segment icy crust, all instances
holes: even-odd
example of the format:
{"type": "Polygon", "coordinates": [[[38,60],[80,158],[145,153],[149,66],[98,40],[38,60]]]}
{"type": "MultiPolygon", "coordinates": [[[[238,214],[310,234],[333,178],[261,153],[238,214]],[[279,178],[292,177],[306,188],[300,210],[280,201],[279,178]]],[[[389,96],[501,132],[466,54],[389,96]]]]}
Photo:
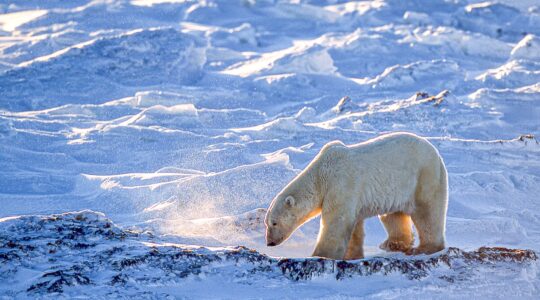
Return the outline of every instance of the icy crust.
{"type": "Polygon", "coordinates": [[[336,261],[316,258],[296,259],[273,258],[244,247],[208,248],[170,243],[147,232],[137,232],[119,228],[102,214],[88,210],[84,211],[42,216],[24,216],[0,219],[0,293],[7,296],[34,296],[55,293],[86,295],[98,292],[99,296],[109,296],[121,293],[141,292],[151,286],[172,286],[186,280],[208,280],[208,276],[216,276],[225,281],[232,281],[242,284],[250,284],[254,279],[273,280],[307,280],[317,277],[329,280],[363,276],[400,274],[409,279],[418,279],[426,277],[435,277],[450,282],[466,280],[473,272],[495,271],[516,272],[538,258],[533,250],[525,250],[483,247],[475,251],[464,251],[457,248],[451,248],[431,256],[411,257],[397,256],[368,258],[356,261],[336,261]]]}

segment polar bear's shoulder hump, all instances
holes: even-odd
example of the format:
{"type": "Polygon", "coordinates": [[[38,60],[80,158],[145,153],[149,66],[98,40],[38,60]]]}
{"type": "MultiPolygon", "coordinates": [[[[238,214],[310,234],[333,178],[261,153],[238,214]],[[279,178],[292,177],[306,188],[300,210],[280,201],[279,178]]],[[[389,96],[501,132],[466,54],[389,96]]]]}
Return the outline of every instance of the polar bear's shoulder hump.
{"type": "Polygon", "coordinates": [[[336,152],[340,152],[349,148],[342,142],[338,140],[336,140],[334,141],[329,142],[322,147],[321,152],[321,153],[326,154],[328,154],[336,152]]]}

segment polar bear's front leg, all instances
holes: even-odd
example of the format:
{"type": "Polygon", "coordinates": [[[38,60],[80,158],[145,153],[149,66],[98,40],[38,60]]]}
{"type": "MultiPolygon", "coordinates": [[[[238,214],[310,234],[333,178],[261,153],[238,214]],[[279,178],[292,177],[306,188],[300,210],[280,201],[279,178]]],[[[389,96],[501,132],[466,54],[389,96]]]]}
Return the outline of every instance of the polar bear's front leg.
{"type": "Polygon", "coordinates": [[[356,223],[355,227],[352,233],[351,237],[345,257],[346,260],[352,260],[364,258],[363,245],[365,233],[364,235],[364,219],[358,219],[356,223]]]}
{"type": "Polygon", "coordinates": [[[354,226],[354,219],[346,215],[332,216],[327,216],[323,213],[321,217],[321,228],[319,234],[318,241],[312,256],[334,259],[344,259],[346,254],[349,243],[354,226]]]}

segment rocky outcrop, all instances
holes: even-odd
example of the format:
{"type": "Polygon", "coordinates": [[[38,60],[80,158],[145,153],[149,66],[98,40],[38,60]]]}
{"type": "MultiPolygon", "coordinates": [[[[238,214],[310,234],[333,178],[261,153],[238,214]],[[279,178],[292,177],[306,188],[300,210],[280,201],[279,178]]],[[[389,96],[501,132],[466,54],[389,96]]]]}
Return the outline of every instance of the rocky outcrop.
{"type": "Polygon", "coordinates": [[[338,280],[359,276],[401,274],[412,281],[433,275],[450,282],[466,279],[469,271],[477,267],[498,268],[518,268],[537,259],[537,254],[531,250],[483,247],[475,251],[465,251],[454,247],[433,255],[408,257],[400,255],[385,257],[374,257],[353,261],[339,261],[317,258],[295,259],[281,259],[273,258],[241,246],[208,249],[203,247],[172,244],[147,232],[137,232],[119,228],[102,214],[90,211],[44,216],[27,216],[0,220],[0,281],[6,290],[9,285],[16,287],[26,286],[25,290],[11,290],[7,295],[62,293],[68,288],[78,286],[106,287],[111,290],[136,288],[140,285],[157,285],[184,280],[189,277],[204,278],[211,276],[221,276],[241,283],[256,278],[299,281],[321,276],[338,280]],[[28,270],[42,275],[29,277],[21,283],[21,279],[28,270]]]}

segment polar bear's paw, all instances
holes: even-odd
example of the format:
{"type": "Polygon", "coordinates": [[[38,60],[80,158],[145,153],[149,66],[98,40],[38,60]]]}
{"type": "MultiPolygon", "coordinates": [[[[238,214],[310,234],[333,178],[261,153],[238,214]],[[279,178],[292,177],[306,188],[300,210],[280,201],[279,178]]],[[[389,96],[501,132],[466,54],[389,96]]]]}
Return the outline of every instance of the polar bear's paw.
{"type": "Polygon", "coordinates": [[[380,249],[387,251],[394,252],[406,252],[410,251],[413,245],[413,240],[400,240],[388,239],[379,245],[380,249]]]}

